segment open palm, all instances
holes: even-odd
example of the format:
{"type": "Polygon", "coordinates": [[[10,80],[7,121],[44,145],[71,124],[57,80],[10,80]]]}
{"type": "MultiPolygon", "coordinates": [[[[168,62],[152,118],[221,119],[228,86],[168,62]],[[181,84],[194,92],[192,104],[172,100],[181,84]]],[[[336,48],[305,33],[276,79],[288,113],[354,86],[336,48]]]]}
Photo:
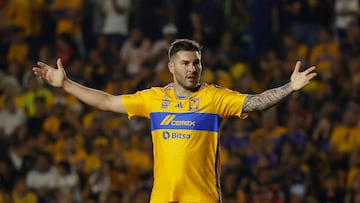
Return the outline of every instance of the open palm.
{"type": "Polygon", "coordinates": [[[298,90],[309,84],[310,81],[317,75],[314,71],[316,67],[314,66],[309,67],[309,68],[302,72],[300,72],[301,64],[301,63],[299,60],[296,64],[293,72],[290,79],[290,86],[291,86],[293,90],[298,90]]]}
{"type": "Polygon", "coordinates": [[[62,87],[63,85],[63,83],[66,78],[66,74],[63,67],[60,59],[58,59],[57,62],[57,68],[52,67],[44,63],[40,62],[37,63],[38,66],[34,67],[32,69],[35,75],[37,76],[47,83],[55,87],[62,87]]]}

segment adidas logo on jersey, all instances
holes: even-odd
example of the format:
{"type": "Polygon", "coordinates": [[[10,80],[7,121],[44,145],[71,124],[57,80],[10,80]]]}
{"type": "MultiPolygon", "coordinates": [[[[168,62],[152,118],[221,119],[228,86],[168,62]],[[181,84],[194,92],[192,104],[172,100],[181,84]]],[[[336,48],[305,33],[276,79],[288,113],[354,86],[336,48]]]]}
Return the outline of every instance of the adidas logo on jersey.
{"type": "Polygon", "coordinates": [[[182,102],[180,102],[174,107],[178,108],[182,108],[183,107],[182,102]]]}

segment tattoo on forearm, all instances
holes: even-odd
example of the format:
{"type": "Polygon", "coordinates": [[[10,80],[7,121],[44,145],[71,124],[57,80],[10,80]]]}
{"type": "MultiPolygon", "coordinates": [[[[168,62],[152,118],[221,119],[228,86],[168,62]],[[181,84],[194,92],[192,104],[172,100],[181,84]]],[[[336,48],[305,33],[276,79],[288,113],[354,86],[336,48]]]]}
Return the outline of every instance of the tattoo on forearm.
{"type": "Polygon", "coordinates": [[[259,94],[253,95],[248,95],[244,102],[243,107],[243,111],[246,112],[257,111],[261,111],[269,108],[273,106],[279,102],[293,92],[290,86],[290,83],[288,83],[284,85],[283,86],[265,91],[259,94]]]}

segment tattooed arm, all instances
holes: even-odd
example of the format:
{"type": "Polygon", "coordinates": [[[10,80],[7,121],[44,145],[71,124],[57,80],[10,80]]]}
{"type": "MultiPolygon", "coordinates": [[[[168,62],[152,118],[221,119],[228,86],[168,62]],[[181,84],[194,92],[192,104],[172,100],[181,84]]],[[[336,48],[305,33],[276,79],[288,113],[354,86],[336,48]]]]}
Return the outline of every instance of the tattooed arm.
{"type": "Polygon", "coordinates": [[[315,65],[300,73],[301,62],[297,62],[295,66],[294,71],[291,76],[290,82],[280,87],[268,90],[263,92],[259,94],[248,95],[244,102],[243,107],[243,112],[260,111],[270,108],[278,103],[293,92],[302,88],[307,85],[310,81],[312,79],[316,76],[315,70],[315,65]]]}
{"type": "Polygon", "coordinates": [[[290,87],[290,83],[288,83],[284,85],[283,86],[265,91],[260,94],[252,95],[248,95],[243,105],[243,112],[260,111],[265,110],[273,106],[289,95],[293,92],[292,88],[290,87]]]}

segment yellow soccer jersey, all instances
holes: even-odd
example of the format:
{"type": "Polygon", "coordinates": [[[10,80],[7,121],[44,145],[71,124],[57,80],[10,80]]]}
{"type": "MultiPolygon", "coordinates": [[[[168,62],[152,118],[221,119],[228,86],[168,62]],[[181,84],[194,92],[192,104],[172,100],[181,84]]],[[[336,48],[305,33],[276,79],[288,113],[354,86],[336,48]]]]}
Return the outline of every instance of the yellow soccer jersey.
{"type": "Polygon", "coordinates": [[[172,202],[170,201],[209,203],[221,202],[221,196],[219,176],[220,172],[219,154],[220,128],[220,123],[223,118],[232,116],[245,117],[242,113],[242,108],[246,95],[224,88],[213,85],[202,84],[198,91],[188,98],[184,99],[179,99],[174,96],[173,83],[163,87],[156,87],[138,92],[130,95],[124,95],[121,99],[130,118],[137,116],[150,118],[150,122],[153,145],[154,163],[154,184],[151,196],[151,202],[172,202]]]}

